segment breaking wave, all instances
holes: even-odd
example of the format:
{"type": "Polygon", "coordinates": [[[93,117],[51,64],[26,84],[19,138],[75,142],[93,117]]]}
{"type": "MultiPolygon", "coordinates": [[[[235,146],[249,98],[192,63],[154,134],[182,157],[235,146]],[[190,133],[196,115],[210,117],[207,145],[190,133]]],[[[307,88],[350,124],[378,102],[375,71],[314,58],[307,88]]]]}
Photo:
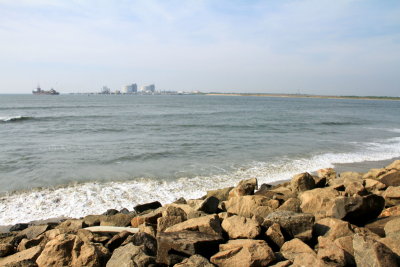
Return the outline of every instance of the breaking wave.
{"type": "Polygon", "coordinates": [[[24,116],[12,116],[10,117],[0,117],[0,123],[2,123],[17,122],[21,121],[30,120],[34,119],[34,117],[24,116]]]}

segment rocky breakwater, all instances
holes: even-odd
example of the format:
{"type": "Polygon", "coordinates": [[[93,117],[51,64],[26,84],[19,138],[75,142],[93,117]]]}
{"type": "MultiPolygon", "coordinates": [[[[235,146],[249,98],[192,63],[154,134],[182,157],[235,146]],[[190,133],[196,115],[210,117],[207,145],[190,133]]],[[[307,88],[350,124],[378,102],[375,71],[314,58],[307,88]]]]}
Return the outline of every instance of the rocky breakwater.
{"type": "Polygon", "coordinates": [[[383,169],[373,169],[366,173],[345,172],[339,175],[332,169],[320,169],[315,176],[308,173],[297,174],[288,182],[273,186],[264,184],[259,187],[256,179],[244,180],[234,187],[209,191],[202,199],[186,200],[182,198],[174,202],[163,206],[158,202],[148,203],[134,207],[134,211],[124,210],[109,210],[101,215],[92,215],[77,219],[71,219],[58,223],[38,224],[17,224],[8,233],[0,234],[0,266],[28,267],[37,266],[100,266],[113,267],[136,266],[230,266],[399,266],[400,246],[400,161],[396,161],[383,169]]]}

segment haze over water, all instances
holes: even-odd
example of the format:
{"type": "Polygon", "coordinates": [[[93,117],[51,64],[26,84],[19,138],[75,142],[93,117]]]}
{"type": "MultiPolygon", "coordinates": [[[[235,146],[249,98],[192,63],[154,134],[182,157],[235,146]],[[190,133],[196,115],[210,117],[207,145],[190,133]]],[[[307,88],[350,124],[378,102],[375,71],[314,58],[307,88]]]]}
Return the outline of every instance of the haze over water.
{"type": "Polygon", "coordinates": [[[75,217],[102,212],[109,208],[131,208],[137,203],[160,200],[165,203],[181,197],[189,198],[200,197],[206,190],[231,186],[242,179],[256,177],[260,184],[290,178],[293,174],[325,167],[333,167],[335,163],[348,163],[389,159],[400,156],[400,101],[354,100],[216,96],[82,96],[64,95],[58,96],[0,95],[0,186],[2,194],[0,205],[0,225],[66,215],[75,217]]]}

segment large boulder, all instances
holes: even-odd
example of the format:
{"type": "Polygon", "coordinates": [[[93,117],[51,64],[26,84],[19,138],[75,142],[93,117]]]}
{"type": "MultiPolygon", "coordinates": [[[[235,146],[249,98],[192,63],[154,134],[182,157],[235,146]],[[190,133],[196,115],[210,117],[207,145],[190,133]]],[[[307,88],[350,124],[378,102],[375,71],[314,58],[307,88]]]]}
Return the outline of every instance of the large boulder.
{"type": "Polygon", "coordinates": [[[393,266],[398,266],[396,256],[390,249],[383,244],[367,236],[364,236],[359,234],[355,234],[353,240],[354,255],[357,266],[376,266],[380,267],[393,266]]]}
{"type": "Polygon", "coordinates": [[[313,189],[314,187],[315,189],[315,181],[313,177],[308,173],[303,173],[295,175],[293,178],[292,178],[290,183],[292,191],[295,192],[301,192],[313,189]]]}
{"type": "Polygon", "coordinates": [[[131,223],[132,227],[137,227],[140,225],[144,223],[157,224],[157,219],[162,216],[162,214],[163,208],[159,208],[157,209],[145,214],[141,214],[131,219],[131,223]]]}
{"type": "Polygon", "coordinates": [[[308,213],[312,213],[318,219],[327,217],[331,217],[334,215],[332,210],[335,203],[334,202],[335,198],[339,196],[339,192],[332,188],[328,187],[326,188],[317,188],[304,192],[299,195],[299,198],[301,202],[301,208],[303,212],[308,213]]]}
{"type": "Polygon", "coordinates": [[[277,210],[284,211],[290,211],[298,213],[302,212],[300,207],[301,203],[299,199],[297,198],[289,198],[280,206],[279,206],[277,210]]]}
{"type": "Polygon", "coordinates": [[[228,212],[234,214],[250,218],[256,216],[265,217],[274,210],[274,207],[271,207],[275,201],[266,197],[258,195],[253,195],[249,196],[233,197],[228,200],[222,203],[223,208],[228,212]]]}
{"type": "Polygon", "coordinates": [[[316,257],[316,254],[309,246],[299,239],[295,238],[291,240],[284,243],[280,250],[280,251],[284,258],[285,258],[292,261],[298,256],[303,256],[307,254],[311,254],[316,257]]]}
{"type": "Polygon", "coordinates": [[[174,265],[174,267],[214,267],[214,265],[212,264],[205,258],[200,255],[195,254],[188,258],[184,260],[180,263],[174,265]]]}
{"type": "Polygon", "coordinates": [[[240,181],[238,185],[230,191],[228,195],[228,199],[232,198],[233,197],[237,197],[241,196],[252,195],[254,194],[254,190],[258,188],[258,183],[256,178],[250,178],[252,179],[244,180],[240,181]]]}
{"type": "Polygon", "coordinates": [[[383,196],[386,202],[385,206],[386,205],[388,207],[398,205],[400,205],[400,187],[390,186],[384,191],[383,196]]]}
{"type": "Polygon", "coordinates": [[[312,237],[312,230],[314,223],[315,219],[314,215],[305,213],[298,213],[287,211],[277,211],[269,214],[265,219],[262,226],[269,227],[275,223],[279,224],[282,230],[283,234],[291,238],[298,238],[304,241],[310,240],[312,237]]]}
{"type": "Polygon", "coordinates": [[[165,229],[165,232],[177,232],[186,230],[191,231],[197,231],[214,235],[218,235],[221,236],[222,234],[222,230],[220,222],[218,215],[213,214],[215,215],[210,215],[197,218],[190,219],[186,221],[179,223],[165,229]]]}
{"type": "Polygon", "coordinates": [[[400,186],[400,171],[393,171],[395,172],[391,172],[380,177],[380,182],[388,186],[400,186]]]}
{"type": "Polygon", "coordinates": [[[159,208],[162,207],[161,203],[159,201],[155,201],[153,202],[142,204],[136,205],[134,208],[135,212],[140,213],[142,213],[149,210],[154,210],[159,208]]]}
{"type": "Polygon", "coordinates": [[[331,239],[320,236],[319,238],[318,236],[318,251],[317,255],[319,259],[323,260],[325,263],[334,265],[335,266],[343,266],[341,267],[347,266],[346,257],[346,252],[340,247],[334,243],[331,239]]]}
{"type": "Polygon", "coordinates": [[[40,254],[42,250],[41,246],[37,246],[11,255],[6,257],[0,258],[0,266],[7,266],[5,267],[11,266],[9,267],[16,266],[23,266],[21,267],[28,266],[34,266],[35,261],[40,254]]]}
{"type": "Polygon", "coordinates": [[[226,188],[214,190],[207,191],[206,198],[211,197],[216,197],[220,201],[224,201],[228,200],[229,194],[229,192],[235,187],[229,187],[227,188],[226,188]]]}
{"type": "Polygon", "coordinates": [[[110,256],[109,252],[103,245],[96,243],[91,243],[83,242],[78,236],[70,234],[62,234],[47,243],[44,249],[36,261],[36,262],[39,267],[52,266],[88,266],[86,267],[95,266],[101,266],[106,263],[110,256]]]}
{"type": "Polygon", "coordinates": [[[211,257],[210,261],[216,265],[220,267],[228,267],[251,266],[266,266],[275,260],[275,256],[272,250],[265,241],[261,240],[243,239],[229,240],[228,243],[220,245],[220,251],[216,254],[211,257]]]}
{"type": "Polygon", "coordinates": [[[201,255],[207,258],[214,254],[218,251],[218,245],[224,241],[220,236],[207,234],[205,233],[189,231],[182,231],[180,232],[166,232],[158,233],[157,238],[158,249],[157,252],[157,262],[169,265],[173,265],[177,263],[181,262],[186,258],[191,256],[197,254],[201,255]]]}
{"type": "Polygon", "coordinates": [[[334,240],[341,237],[347,236],[351,236],[355,233],[351,227],[350,223],[339,219],[333,218],[325,218],[320,220],[319,220],[314,224],[313,228],[313,232],[316,237],[321,236],[323,236],[331,239],[334,240]]]}
{"type": "Polygon", "coordinates": [[[124,227],[130,225],[130,223],[135,214],[128,214],[118,213],[118,214],[107,216],[102,217],[100,220],[100,226],[115,226],[124,227]]]}
{"type": "Polygon", "coordinates": [[[261,230],[260,226],[255,220],[251,219],[241,216],[234,215],[223,220],[222,225],[221,223],[222,228],[226,231],[229,237],[229,238],[233,239],[244,238],[252,239],[256,237],[260,234],[261,230]]]}
{"type": "Polygon", "coordinates": [[[107,263],[106,267],[130,267],[134,266],[139,267],[146,267],[152,264],[156,264],[156,258],[152,256],[147,255],[143,246],[136,246],[131,243],[127,244],[127,245],[117,248],[112,255],[110,259],[107,263]]]}
{"type": "Polygon", "coordinates": [[[270,226],[269,226],[266,232],[266,235],[268,243],[270,244],[273,249],[277,249],[279,250],[285,242],[285,239],[282,233],[280,225],[276,223],[274,223],[270,226]]]}

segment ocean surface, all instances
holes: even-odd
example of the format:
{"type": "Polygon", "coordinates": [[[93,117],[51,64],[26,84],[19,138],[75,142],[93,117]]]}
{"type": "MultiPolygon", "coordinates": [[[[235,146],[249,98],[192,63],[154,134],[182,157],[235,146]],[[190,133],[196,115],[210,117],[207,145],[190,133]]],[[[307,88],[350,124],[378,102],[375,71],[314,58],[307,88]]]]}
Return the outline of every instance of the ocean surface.
{"type": "Polygon", "coordinates": [[[120,209],[125,207],[131,210],[136,204],[157,200],[167,204],[180,197],[193,198],[202,196],[207,190],[231,186],[243,179],[256,177],[260,184],[289,179],[294,174],[326,167],[332,167],[336,164],[386,160],[400,156],[400,101],[359,100],[353,99],[323,99],[217,96],[137,96],[71,95],[49,96],[19,95],[0,95],[0,226],[62,216],[73,217],[102,213],[110,208],[120,209]]]}

